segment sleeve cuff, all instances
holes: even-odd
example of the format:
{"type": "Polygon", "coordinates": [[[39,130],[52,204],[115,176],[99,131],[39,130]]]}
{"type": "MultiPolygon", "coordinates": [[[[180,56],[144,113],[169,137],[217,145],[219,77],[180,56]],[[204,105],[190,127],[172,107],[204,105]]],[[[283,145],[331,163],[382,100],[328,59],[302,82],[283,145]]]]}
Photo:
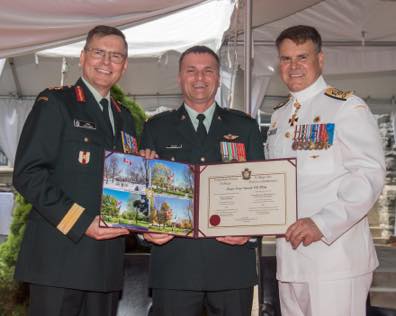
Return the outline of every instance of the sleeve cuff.
{"type": "Polygon", "coordinates": [[[327,228],[325,223],[322,218],[318,214],[314,214],[311,218],[323,235],[324,236],[320,239],[324,242],[329,245],[333,242],[332,237],[332,235],[328,228],[327,228]]]}

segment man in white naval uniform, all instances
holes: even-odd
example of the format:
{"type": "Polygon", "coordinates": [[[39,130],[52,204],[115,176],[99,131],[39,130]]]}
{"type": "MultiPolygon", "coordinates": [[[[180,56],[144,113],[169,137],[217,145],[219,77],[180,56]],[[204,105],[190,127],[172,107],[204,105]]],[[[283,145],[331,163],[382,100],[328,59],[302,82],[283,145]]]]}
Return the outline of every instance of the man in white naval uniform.
{"type": "Polygon", "coordinates": [[[376,123],[366,103],[355,95],[329,87],[321,75],[324,57],[321,48],[321,37],[315,28],[299,25],[284,30],[277,39],[280,77],[290,90],[290,97],[287,102],[277,107],[272,116],[266,148],[268,159],[297,157],[297,180],[298,220],[288,228],[284,238],[277,238],[277,277],[279,285],[282,316],[366,316],[365,304],[372,279],[372,271],[379,266],[366,215],[377,199],[383,187],[385,166],[380,137],[376,123]]]}

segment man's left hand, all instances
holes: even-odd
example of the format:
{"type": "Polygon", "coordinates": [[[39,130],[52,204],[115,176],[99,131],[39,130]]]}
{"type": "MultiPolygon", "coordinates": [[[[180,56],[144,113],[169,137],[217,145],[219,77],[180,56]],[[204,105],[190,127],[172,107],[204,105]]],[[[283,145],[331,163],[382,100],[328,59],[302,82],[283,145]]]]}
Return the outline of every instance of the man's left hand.
{"type": "Polygon", "coordinates": [[[139,152],[140,156],[144,157],[146,159],[158,159],[158,155],[154,150],[146,149],[143,149],[139,150],[139,152]]]}
{"type": "Polygon", "coordinates": [[[223,243],[231,245],[242,245],[249,241],[250,237],[242,236],[226,236],[224,237],[217,237],[216,240],[223,243]]]}
{"type": "Polygon", "coordinates": [[[286,240],[292,244],[293,249],[296,249],[302,241],[304,246],[308,246],[313,242],[320,240],[323,236],[322,232],[319,229],[312,219],[308,218],[303,218],[298,220],[287,229],[285,236],[286,240]]]}

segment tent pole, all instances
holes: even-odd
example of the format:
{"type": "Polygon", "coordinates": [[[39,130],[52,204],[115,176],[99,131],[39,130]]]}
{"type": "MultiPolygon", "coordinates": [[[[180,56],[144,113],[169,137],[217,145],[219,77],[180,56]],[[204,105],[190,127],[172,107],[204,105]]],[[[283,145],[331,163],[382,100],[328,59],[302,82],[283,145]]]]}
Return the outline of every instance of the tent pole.
{"type": "Polygon", "coordinates": [[[252,49],[252,0],[245,0],[245,21],[244,44],[245,44],[244,51],[244,61],[245,63],[244,67],[245,71],[244,72],[244,104],[245,112],[249,114],[251,113],[251,71],[252,49]]]}
{"type": "Polygon", "coordinates": [[[9,64],[11,68],[14,81],[16,89],[16,94],[17,98],[21,98],[22,94],[21,86],[19,80],[16,70],[16,69],[14,61],[14,57],[13,59],[12,57],[8,59],[9,64]]]}

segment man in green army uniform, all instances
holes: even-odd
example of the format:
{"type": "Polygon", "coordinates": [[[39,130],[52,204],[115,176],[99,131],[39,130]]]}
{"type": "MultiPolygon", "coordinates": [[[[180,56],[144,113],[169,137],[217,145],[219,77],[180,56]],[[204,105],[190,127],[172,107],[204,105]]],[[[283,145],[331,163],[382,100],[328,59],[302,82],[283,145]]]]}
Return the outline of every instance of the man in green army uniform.
{"type": "MultiPolygon", "coordinates": [[[[145,234],[145,239],[153,243],[150,270],[150,285],[152,289],[153,307],[153,316],[200,316],[205,309],[207,316],[223,315],[232,316],[250,316],[252,303],[253,286],[257,281],[255,259],[255,245],[249,241],[249,237],[221,237],[214,239],[203,239],[195,240],[184,238],[177,238],[164,234],[145,234]]],[[[185,102],[178,110],[162,113],[150,119],[145,125],[142,138],[142,148],[154,150],[158,153],[159,158],[192,163],[222,162],[222,158],[220,146],[220,142],[237,144],[242,150],[237,152],[231,159],[236,160],[256,160],[264,158],[262,139],[256,121],[242,112],[220,108],[215,102],[215,96],[219,83],[219,58],[213,51],[204,46],[195,46],[182,53],[179,62],[179,81],[185,102]]]]}
{"type": "Polygon", "coordinates": [[[128,229],[99,227],[99,217],[104,149],[124,151],[125,147],[121,135],[132,143],[136,139],[134,125],[130,113],[110,97],[110,89],[120,78],[127,68],[127,44],[123,33],[116,28],[105,26],[97,26],[88,33],[86,44],[80,56],[82,76],[74,86],[46,89],[38,96],[24,127],[17,150],[13,181],[15,187],[32,205],[15,271],[15,279],[30,283],[30,298],[29,315],[40,316],[112,316],[116,314],[120,291],[123,284],[123,265],[124,239],[120,236],[128,234],[128,229]]]}

